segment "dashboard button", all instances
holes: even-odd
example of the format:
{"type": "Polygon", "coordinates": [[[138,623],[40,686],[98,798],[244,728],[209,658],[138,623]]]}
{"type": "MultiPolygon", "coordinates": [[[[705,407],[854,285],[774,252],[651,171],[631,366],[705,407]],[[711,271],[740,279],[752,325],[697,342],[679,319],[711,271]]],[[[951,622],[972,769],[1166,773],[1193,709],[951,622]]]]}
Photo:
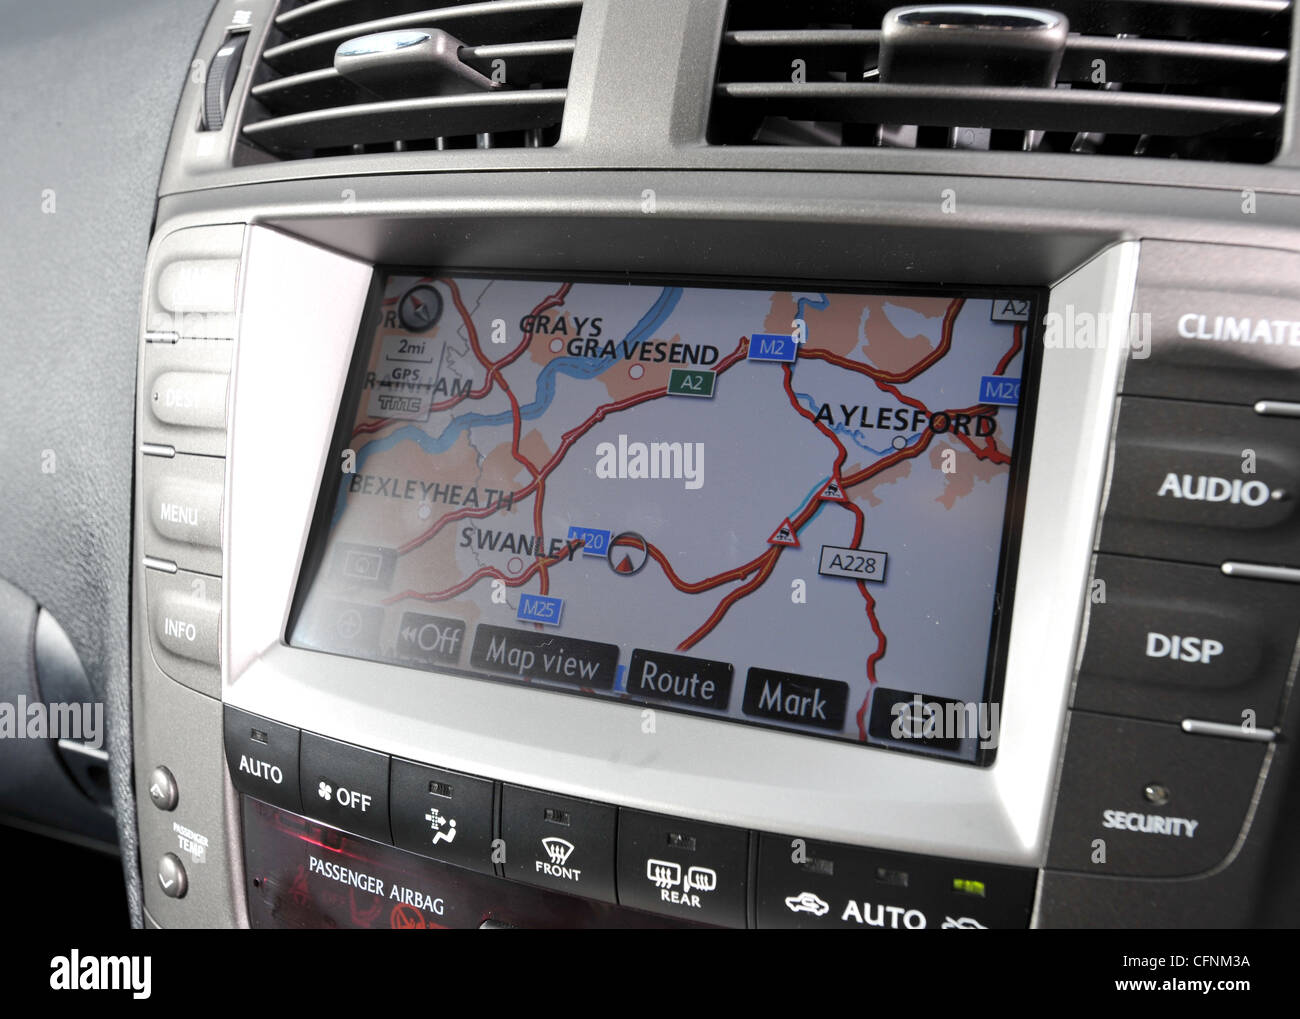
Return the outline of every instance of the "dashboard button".
{"type": "Polygon", "coordinates": [[[224,429],[226,425],[226,398],[229,375],[224,373],[176,371],[161,372],[154,378],[148,398],[150,411],[157,420],[164,424],[195,428],[211,428],[224,429]]]}
{"type": "Polygon", "coordinates": [[[505,844],[505,875],[540,886],[613,903],[617,901],[615,893],[615,849],[616,809],[609,805],[507,785],[502,788],[502,834],[505,844]]]}
{"type": "Polygon", "coordinates": [[[632,651],[626,689],[630,696],[674,703],[686,706],[725,711],[729,706],[734,669],[732,664],[637,648],[632,651]]]}
{"type": "Polygon", "coordinates": [[[761,928],[891,929],[895,930],[1027,928],[1036,888],[1037,870],[863,848],[771,834],[759,835],[757,875],[757,925],[761,928]]]}
{"type": "Polygon", "coordinates": [[[144,571],[146,604],[151,632],[153,653],[159,667],[176,681],[211,696],[220,698],[220,644],[222,584],[220,578],[181,570],[171,573],[147,567],[144,571]]]}
{"type": "Polygon", "coordinates": [[[847,708],[849,687],[844,681],[806,676],[754,667],[748,669],[742,704],[744,714],[786,724],[803,725],[838,732],[843,731],[847,708]]]}
{"type": "Polygon", "coordinates": [[[300,730],[296,728],[227,705],[224,709],[224,740],[227,763],[233,785],[241,792],[292,811],[301,812],[299,769],[300,730]]]}
{"type": "Polygon", "coordinates": [[[623,809],[618,814],[618,892],[621,905],[720,926],[744,928],[746,919],[749,831],[700,822],[623,809]]]}
{"type": "Polygon", "coordinates": [[[188,876],[181,861],[174,853],[166,853],[160,858],[157,874],[159,885],[165,895],[170,898],[181,899],[186,895],[188,888],[188,876]]]}
{"type": "Polygon", "coordinates": [[[390,810],[394,845],[401,848],[487,874],[496,873],[492,858],[494,802],[494,785],[491,781],[399,759],[392,759],[390,779],[390,810]]]}
{"type": "Polygon", "coordinates": [[[183,568],[214,575],[222,573],[221,533],[225,462],[223,458],[178,454],[172,457],[145,455],[141,462],[145,512],[144,551],[148,555],[173,561],[183,568]]]}
{"type": "Polygon", "coordinates": [[[1049,868],[1116,876],[1175,877],[1204,873],[1222,862],[1235,845],[1253,795],[1267,748],[1260,742],[1188,734],[1173,725],[1073,712],[1069,726],[1048,859],[1049,868]]]}
{"type": "Polygon", "coordinates": [[[1225,245],[1143,241],[1133,310],[1140,330],[1145,322],[1149,337],[1140,332],[1123,379],[1123,393],[1215,401],[1249,405],[1260,399],[1300,400],[1300,264],[1299,254],[1268,249],[1225,245]]]}
{"type": "Polygon", "coordinates": [[[154,768],[150,774],[149,794],[151,801],[156,808],[163,811],[172,811],[177,806],[179,799],[178,787],[174,776],[168,768],[160,765],[154,768]]]}
{"type": "Polygon", "coordinates": [[[1260,416],[1249,408],[1127,397],[1120,400],[1113,464],[1100,541],[1101,551],[1218,565],[1229,558],[1300,566],[1300,420],[1260,416]]]}
{"type": "Polygon", "coordinates": [[[140,441],[169,446],[183,453],[224,456],[226,451],[226,415],[233,342],[228,339],[181,336],[169,342],[146,342],[143,346],[143,384],[140,441]]]}
{"type": "Polygon", "coordinates": [[[1248,720],[1264,729],[1273,725],[1300,629],[1300,586],[1228,577],[1215,568],[1105,555],[1097,556],[1086,642],[1073,702],[1075,708],[1173,722],[1191,718],[1234,724],[1248,720]]]}
{"type": "Polygon", "coordinates": [[[301,738],[300,777],[303,812],[328,824],[380,842],[391,842],[388,805],[389,781],[389,759],[387,755],[304,731],[301,738]]]}

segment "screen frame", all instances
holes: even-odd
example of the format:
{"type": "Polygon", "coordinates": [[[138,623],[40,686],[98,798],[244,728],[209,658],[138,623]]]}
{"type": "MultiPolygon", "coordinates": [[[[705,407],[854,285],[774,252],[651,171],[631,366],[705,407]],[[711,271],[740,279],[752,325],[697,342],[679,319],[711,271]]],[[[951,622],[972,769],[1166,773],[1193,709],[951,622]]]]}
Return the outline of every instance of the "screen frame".
{"type": "MultiPolygon", "coordinates": [[[[987,768],[966,767],[927,755],[905,754],[676,713],[665,714],[653,740],[640,731],[637,706],[453,677],[305,651],[282,643],[329,445],[374,265],[273,228],[252,223],[246,234],[230,413],[223,544],[222,699],[234,707],[377,751],[463,772],[641,810],[834,842],[1016,865],[1041,866],[1089,580],[1140,248],[1134,239],[1104,242],[1050,288],[1048,315],[1089,314],[1109,323],[1105,343],[1088,350],[1048,348],[1042,359],[1035,433],[1005,680],[1007,702],[997,759],[987,768]]],[[[601,220],[573,233],[573,244],[608,238],[608,223],[601,220]]],[[[521,219],[516,241],[542,227],[521,219]]],[[[227,779],[227,803],[238,801],[227,779]]]]}
{"type": "MultiPolygon", "coordinates": [[[[823,733],[760,721],[744,715],[695,710],[672,702],[628,694],[591,694],[557,685],[539,684],[474,670],[469,664],[431,668],[378,657],[368,658],[292,642],[312,588],[324,568],[335,496],[344,477],[341,455],[348,444],[365,392],[366,369],[382,319],[386,284],[395,277],[411,277],[650,286],[766,292],[817,290],[825,293],[882,298],[1026,298],[1029,302],[1029,316],[1022,333],[1021,390],[1003,511],[984,675],[977,705],[996,705],[1000,719],[1008,639],[1014,610],[1015,581],[1035,421],[1043,334],[1042,314],[1047,304],[1049,289],[1039,286],[943,285],[903,285],[884,282],[777,277],[619,272],[592,270],[554,274],[536,271],[465,268],[448,265],[375,264],[325,462],[301,571],[282,638],[284,645],[316,653],[516,687],[527,686],[568,697],[598,698],[653,709],[853,745],[935,757],[954,763],[986,767],[996,758],[998,735],[989,747],[976,740],[972,757],[928,749],[922,740],[889,744],[852,739],[843,733],[823,733]]],[[[746,669],[735,665],[737,681],[743,684],[746,669]]],[[[612,636],[606,640],[637,646],[637,640],[621,641],[612,636]]],[[[756,661],[750,667],[768,667],[756,661]]]]}

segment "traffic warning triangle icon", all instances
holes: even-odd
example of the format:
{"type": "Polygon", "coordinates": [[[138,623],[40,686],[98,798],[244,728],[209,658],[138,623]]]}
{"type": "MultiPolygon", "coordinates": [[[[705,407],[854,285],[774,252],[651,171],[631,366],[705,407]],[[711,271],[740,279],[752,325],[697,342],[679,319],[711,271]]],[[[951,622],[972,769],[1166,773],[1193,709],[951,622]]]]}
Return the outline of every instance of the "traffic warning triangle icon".
{"type": "Polygon", "coordinates": [[[847,497],[838,478],[832,478],[825,487],[820,494],[819,499],[828,500],[843,502],[847,501],[847,497]]]}
{"type": "Polygon", "coordinates": [[[799,543],[791,521],[787,517],[771,536],[768,544],[798,547],[799,543]]]}

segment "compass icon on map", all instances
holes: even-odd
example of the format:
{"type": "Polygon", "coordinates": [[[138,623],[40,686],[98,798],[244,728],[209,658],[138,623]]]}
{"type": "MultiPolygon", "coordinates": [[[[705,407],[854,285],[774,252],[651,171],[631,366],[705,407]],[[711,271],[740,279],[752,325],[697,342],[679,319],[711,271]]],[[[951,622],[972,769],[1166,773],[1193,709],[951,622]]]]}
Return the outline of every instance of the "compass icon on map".
{"type": "Polygon", "coordinates": [[[635,575],[643,569],[649,557],[648,544],[643,536],[635,532],[621,532],[610,541],[607,560],[611,569],[617,574],[625,576],[635,575]]]}
{"type": "Polygon", "coordinates": [[[398,305],[398,317],[403,328],[411,332],[425,332],[437,323],[443,311],[443,300],[439,292],[430,285],[420,284],[407,291],[401,298],[398,305]]]}

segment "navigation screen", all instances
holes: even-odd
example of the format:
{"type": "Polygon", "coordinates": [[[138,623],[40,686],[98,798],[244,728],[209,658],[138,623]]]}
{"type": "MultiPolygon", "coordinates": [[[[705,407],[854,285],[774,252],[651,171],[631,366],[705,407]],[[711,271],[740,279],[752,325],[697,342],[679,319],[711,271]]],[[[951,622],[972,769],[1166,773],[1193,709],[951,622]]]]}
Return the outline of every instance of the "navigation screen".
{"type": "Polygon", "coordinates": [[[422,669],[507,681],[974,761],[996,746],[1000,590],[1011,569],[1006,521],[1020,470],[1016,441],[1033,294],[895,296],[827,290],[394,274],[377,284],[324,490],[290,641],[297,646],[422,669]]]}

